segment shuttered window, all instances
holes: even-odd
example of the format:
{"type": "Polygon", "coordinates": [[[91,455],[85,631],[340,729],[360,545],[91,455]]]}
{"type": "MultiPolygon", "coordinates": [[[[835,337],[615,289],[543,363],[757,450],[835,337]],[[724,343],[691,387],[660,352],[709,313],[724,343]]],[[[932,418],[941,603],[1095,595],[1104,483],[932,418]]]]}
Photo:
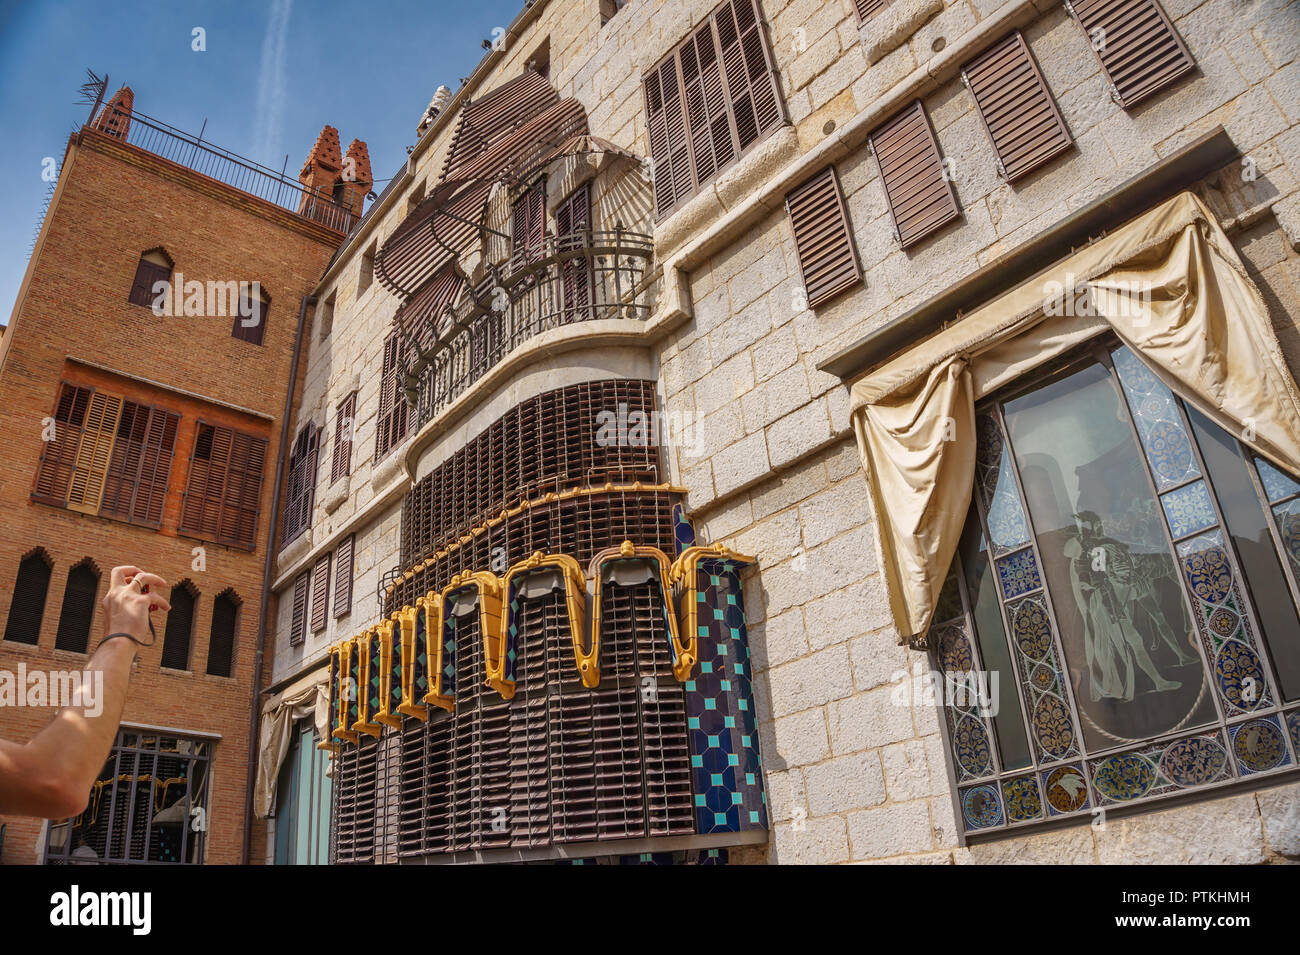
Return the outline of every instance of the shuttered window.
{"type": "Polygon", "coordinates": [[[409,421],[409,410],[402,386],[406,361],[406,351],[403,340],[399,333],[393,332],[386,339],[384,345],[380,396],[376,435],[375,461],[380,460],[402,441],[406,434],[409,421]]]}
{"type": "Polygon", "coordinates": [[[320,633],[327,627],[329,606],[328,602],[330,579],[331,555],[327,552],[319,557],[313,567],[311,574],[311,627],[313,633],[320,633]]]}
{"type": "Polygon", "coordinates": [[[294,584],[290,636],[290,646],[296,646],[304,642],[310,581],[310,573],[305,571],[296,576],[294,584]]]}
{"type": "Polygon", "coordinates": [[[355,428],[356,392],[353,392],[338,405],[331,466],[331,485],[350,472],[353,439],[355,428]]]}
{"type": "Polygon", "coordinates": [[[1190,53],[1160,5],[1154,0],[1073,0],[1066,5],[1082,27],[1110,83],[1112,97],[1126,110],[1193,71],[1195,64],[1190,53]]]}
{"type": "Polygon", "coordinates": [[[796,245],[808,307],[815,308],[861,281],[862,275],[853,243],[846,208],[834,166],[829,166],[787,195],[786,204],[796,245]]]}
{"type": "Polygon", "coordinates": [[[84,654],[88,646],[100,577],[100,573],[93,563],[87,559],[70,568],[65,588],[55,641],[55,648],[84,654]]]}
{"type": "Polygon", "coordinates": [[[281,544],[282,548],[301,535],[310,525],[313,510],[319,446],[319,430],[314,422],[309,422],[299,430],[290,455],[281,544]]]}
{"type": "MultiPolygon", "coordinates": [[[[561,266],[561,280],[563,296],[564,321],[580,321],[590,318],[592,280],[590,259],[584,256],[565,260],[561,266]]],[[[566,242],[564,237],[581,235],[592,227],[590,181],[582,185],[556,207],[555,215],[557,239],[565,248],[586,247],[586,240],[566,242]]]]}
{"type": "Polygon", "coordinates": [[[169,595],[170,609],[167,614],[160,665],[168,669],[189,670],[195,605],[200,594],[190,581],[186,580],[173,586],[169,595]]]}
{"type": "Polygon", "coordinates": [[[854,0],[860,21],[864,22],[884,9],[890,2],[890,0],[854,0]]]}
{"type": "Polygon", "coordinates": [[[234,318],[231,337],[257,345],[262,345],[269,315],[270,297],[263,291],[253,286],[246,286],[241,289],[239,312],[234,318]]]}
{"type": "Polygon", "coordinates": [[[961,75],[972,94],[997,156],[999,171],[1010,182],[1037,168],[1069,148],[1071,137],[1034,58],[1020,32],[1016,31],[964,67],[961,75]]]}
{"type": "Polygon", "coordinates": [[[919,98],[872,133],[869,142],[878,163],[898,238],[903,248],[909,248],[960,216],[951,182],[947,179],[937,143],[919,98]]]}
{"type": "Polygon", "coordinates": [[[232,675],[233,660],[236,642],[239,612],[241,602],[233,590],[227,589],[214,598],[208,657],[206,673],[213,676],[228,677],[232,675]]]}
{"type": "Polygon", "coordinates": [[[84,421],[84,427],[75,461],[68,492],[67,508],[92,515],[98,512],[111,458],[123,402],[120,397],[102,392],[96,392],[91,395],[84,421]]]}
{"type": "Polygon", "coordinates": [[[355,535],[350,535],[339,544],[336,551],[333,613],[336,618],[350,614],[352,602],[352,582],[355,535]]]}
{"type": "Polygon", "coordinates": [[[664,217],[683,203],[718,172],[731,164],[746,150],[785,121],[772,55],[755,0],[730,0],[719,7],[643,79],[654,176],[657,215],[664,217]]]}
{"type": "Polygon", "coordinates": [[[208,424],[200,421],[196,433],[179,530],[211,541],[250,550],[255,547],[266,446],[266,439],[232,429],[208,424]]]}
{"type": "Polygon", "coordinates": [[[46,438],[32,496],[44,502],[62,505],[66,503],[82,435],[85,416],[94,390],[63,383],[51,425],[42,437],[46,438]]]}
{"type": "Polygon", "coordinates": [[[539,260],[544,254],[545,232],[545,219],[544,182],[526,189],[512,207],[512,259],[517,261],[532,262],[539,260]]]}
{"type": "Polygon", "coordinates": [[[43,549],[38,547],[27,553],[20,561],[11,600],[4,638],[7,641],[34,645],[38,642],[52,570],[52,561],[43,549]]]}
{"type": "Polygon", "coordinates": [[[100,514],[122,520],[154,527],[161,525],[164,504],[180,416],[165,410],[125,401],[119,418],[117,434],[105,481],[100,514]]]}
{"type": "Polygon", "coordinates": [[[161,282],[171,283],[172,266],[158,250],[143,254],[140,258],[128,297],[130,303],[152,308],[158,294],[155,290],[156,283],[161,282]]]}

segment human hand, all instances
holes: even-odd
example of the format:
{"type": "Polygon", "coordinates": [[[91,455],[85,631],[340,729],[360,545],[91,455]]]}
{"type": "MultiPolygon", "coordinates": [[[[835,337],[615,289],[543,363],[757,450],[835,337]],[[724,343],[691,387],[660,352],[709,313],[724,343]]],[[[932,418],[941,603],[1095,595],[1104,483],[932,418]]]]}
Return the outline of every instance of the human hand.
{"type": "Polygon", "coordinates": [[[101,603],[105,611],[105,634],[126,633],[143,642],[149,631],[149,613],[155,610],[170,610],[169,601],[162,595],[169,590],[165,580],[157,575],[145,572],[134,566],[126,565],[113,568],[110,578],[110,586],[101,603]]]}

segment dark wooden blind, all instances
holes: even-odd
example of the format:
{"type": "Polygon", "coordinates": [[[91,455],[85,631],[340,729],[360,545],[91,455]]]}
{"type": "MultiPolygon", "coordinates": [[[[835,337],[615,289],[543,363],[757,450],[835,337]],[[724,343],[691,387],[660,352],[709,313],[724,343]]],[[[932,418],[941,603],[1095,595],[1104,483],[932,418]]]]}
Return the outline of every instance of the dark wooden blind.
{"type": "Polygon", "coordinates": [[[38,641],[52,569],[52,563],[42,548],[35,548],[21,559],[12,594],[4,639],[12,642],[36,645],[38,641]]]}
{"type": "Polygon", "coordinates": [[[1112,97],[1127,110],[1195,69],[1194,60],[1157,0],[1073,0],[1066,6],[1079,22],[1110,81],[1112,97]]]}
{"type": "Polygon", "coordinates": [[[311,625],[313,633],[320,633],[325,629],[328,621],[328,603],[330,576],[331,555],[327,552],[318,558],[312,569],[311,598],[311,625]]]}
{"type": "Polygon", "coordinates": [[[148,261],[142,256],[138,263],[136,273],[128,297],[130,303],[152,308],[157,295],[154,290],[154,286],[158,281],[170,282],[172,269],[168,266],[148,261]]]}
{"type": "Polygon", "coordinates": [[[310,524],[313,508],[319,446],[319,430],[314,422],[309,422],[299,430],[291,451],[287,481],[281,547],[285,546],[303,533],[310,524]]]}
{"type": "Polygon", "coordinates": [[[835,169],[830,165],[786,196],[786,204],[796,245],[808,306],[815,308],[861,281],[862,276],[852,238],[847,212],[835,169]]]}
{"type": "Polygon", "coordinates": [[[409,410],[402,385],[406,361],[406,351],[403,340],[399,333],[395,332],[389,335],[384,344],[379,407],[376,434],[375,461],[380,460],[399,444],[406,434],[409,421],[409,410]]]}
{"type": "Polygon", "coordinates": [[[540,259],[544,253],[545,231],[545,207],[544,182],[528,188],[516,201],[512,209],[512,256],[530,262],[540,259]]]}
{"type": "MultiPolygon", "coordinates": [[[[566,260],[561,266],[563,304],[566,321],[579,321],[590,317],[592,277],[590,273],[590,262],[585,256],[566,260]]],[[[592,227],[590,191],[590,182],[586,182],[558,205],[555,213],[557,242],[563,243],[565,236],[581,235],[592,227]]]]}
{"type": "Polygon", "coordinates": [[[721,6],[643,79],[654,176],[657,214],[662,218],[693,195],[696,190],[785,120],[772,55],[755,0],[730,0],[721,6]]]}
{"type": "Polygon", "coordinates": [[[192,638],[194,611],[198,596],[198,592],[189,581],[182,581],[172,587],[169,596],[170,609],[167,614],[160,664],[163,667],[178,670],[188,670],[192,638]]]}
{"type": "Polygon", "coordinates": [[[233,659],[236,642],[240,601],[233,591],[225,590],[214,599],[206,673],[213,676],[228,677],[232,674],[233,659]]]}
{"type": "Polygon", "coordinates": [[[101,515],[155,527],[160,526],[180,416],[160,409],[125,401],[119,418],[117,436],[109,463],[100,509],[101,515]]]}
{"type": "Polygon", "coordinates": [[[350,472],[352,446],[355,424],[356,392],[352,392],[338,405],[331,466],[331,485],[350,472]]]}
{"type": "Polygon", "coordinates": [[[65,504],[81,441],[85,416],[93,389],[62,383],[55,411],[51,440],[46,441],[38,469],[33,494],[34,499],[61,505],[65,504]]]}
{"type": "Polygon", "coordinates": [[[919,98],[870,134],[870,144],[878,163],[898,238],[903,248],[909,248],[960,216],[951,182],[947,180],[937,143],[919,98]]]}
{"type": "Polygon", "coordinates": [[[1017,30],[963,67],[962,75],[974,98],[982,120],[993,144],[1001,174],[1011,182],[1042,165],[1069,148],[1071,137],[1034,58],[1021,33],[1017,30]]]}
{"type": "Polygon", "coordinates": [[[302,644],[305,636],[305,631],[310,580],[310,573],[305,571],[296,576],[294,584],[290,636],[290,646],[296,646],[302,644]]]}
{"type": "Polygon", "coordinates": [[[350,535],[336,548],[335,563],[334,600],[333,611],[336,618],[350,613],[352,601],[352,582],[355,535],[350,535]]]}
{"type": "Polygon", "coordinates": [[[82,561],[70,569],[67,580],[56,635],[55,648],[83,654],[87,650],[95,607],[100,574],[93,564],[88,561],[82,561]]]}
{"type": "Polygon", "coordinates": [[[251,287],[241,291],[239,312],[234,318],[232,337],[257,345],[262,346],[269,316],[270,300],[264,292],[259,295],[252,294],[251,287]]]}
{"type": "Polygon", "coordinates": [[[255,548],[261,485],[265,461],[266,439],[232,429],[198,422],[179,530],[213,541],[250,550],[255,548]]]}

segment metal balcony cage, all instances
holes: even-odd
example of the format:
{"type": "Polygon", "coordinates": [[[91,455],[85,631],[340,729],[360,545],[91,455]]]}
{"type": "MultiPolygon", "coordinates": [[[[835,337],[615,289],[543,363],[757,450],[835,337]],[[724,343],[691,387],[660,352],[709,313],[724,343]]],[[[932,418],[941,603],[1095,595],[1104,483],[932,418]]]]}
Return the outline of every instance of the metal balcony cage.
{"type": "Polygon", "coordinates": [[[120,731],[109,759],[91,789],[86,809],[78,816],[48,825],[44,858],[46,864],[194,864],[203,862],[212,742],[126,729],[120,731]]]}

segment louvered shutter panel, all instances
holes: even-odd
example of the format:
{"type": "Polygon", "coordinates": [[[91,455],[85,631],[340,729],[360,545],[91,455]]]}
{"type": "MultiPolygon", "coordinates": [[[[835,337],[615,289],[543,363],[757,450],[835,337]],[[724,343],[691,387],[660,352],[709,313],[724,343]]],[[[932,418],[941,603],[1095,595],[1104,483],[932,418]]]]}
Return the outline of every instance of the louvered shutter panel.
{"type": "Polygon", "coordinates": [[[210,468],[208,481],[203,498],[200,525],[203,535],[211,539],[217,539],[220,533],[221,521],[221,513],[225,499],[234,434],[228,428],[215,428],[213,434],[209,464],[210,468]]]}
{"type": "Polygon", "coordinates": [[[132,497],[139,468],[149,420],[149,408],[131,401],[124,401],[118,424],[118,431],[105,480],[99,513],[103,515],[123,519],[129,519],[132,497]]]}
{"type": "Polygon", "coordinates": [[[296,646],[302,644],[305,636],[305,632],[310,573],[304,571],[297,576],[294,583],[290,638],[290,646],[296,646]]]}
{"type": "MultiPolygon", "coordinates": [[[[590,260],[584,256],[565,260],[561,266],[561,273],[565,321],[581,321],[590,318],[591,287],[590,260]]],[[[590,182],[581,186],[556,208],[557,241],[566,236],[580,235],[591,228],[590,199],[590,182]]]]}
{"type": "Polygon", "coordinates": [[[331,485],[350,472],[352,445],[355,422],[356,393],[352,392],[338,407],[334,443],[331,466],[331,485]]]}
{"type": "Polygon", "coordinates": [[[945,177],[938,146],[919,98],[871,134],[870,143],[878,163],[898,238],[903,248],[907,248],[927,237],[960,215],[951,183],[945,177]]]}
{"type": "Polygon", "coordinates": [[[864,22],[884,9],[889,4],[890,0],[855,0],[855,4],[859,17],[860,21],[864,22]]]}
{"type": "Polygon", "coordinates": [[[674,52],[644,80],[651,151],[654,167],[654,182],[657,214],[661,217],[684,200],[692,191],[693,181],[678,71],[678,55],[674,52]]]}
{"type": "Polygon", "coordinates": [[[830,166],[787,195],[786,202],[799,259],[808,306],[813,309],[860,282],[862,277],[851,235],[847,212],[834,166],[830,166]]]}
{"type": "Polygon", "coordinates": [[[515,204],[512,211],[512,230],[513,256],[527,262],[536,261],[544,255],[545,228],[545,212],[543,186],[534,185],[525,191],[515,204]]]}
{"type": "Polygon", "coordinates": [[[133,522],[154,526],[161,525],[163,511],[173,457],[176,436],[180,420],[179,415],[154,408],[150,414],[130,518],[133,522]]]}
{"type": "Polygon", "coordinates": [[[312,571],[311,616],[311,624],[313,633],[319,633],[325,629],[328,621],[328,601],[330,578],[331,555],[327,552],[317,559],[312,571]]]}
{"type": "Polygon", "coordinates": [[[157,296],[154,290],[155,284],[160,281],[170,282],[171,274],[171,269],[165,266],[148,261],[142,258],[138,264],[136,273],[129,294],[128,298],[131,303],[152,308],[157,296]]]}
{"type": "Polygon", "coordinates": [[[405,358],[402,338],[395,331],[385,341],[381,381],[379,413],[377,427],[375,460],[381,459],[405,437],[408,421],[409,408],[401,388],[405,358]]]}
{"type": "Polygon", "coordinates": [[[79,387],[64,383],[54,415],[53,439],[45,443],[36,478],[33,496],[48,503],[65,504],[76,463],[77,453],[80,447],[85,416],[92,394],[92,389],[79,387]]]}
{"type": "Polygon", "coordinates": [[[350,613],[352,601],[352,582],[355,535],[351,535],[339,543],[336,550],[335,561],[334,603],[333,610],[335,617],[340,617],[350,613]]]}
{"type": "Polygon", "coordinates": [[[1008,181],[1013,181],[1042,165],[1068,148],[1072,142],[1069,132],[1022,34],[1018,30],[963,67],[962,75],[973,96],[998,158],[999,170],[1008,181]]]}
{"type": "Polygon", "coordinates": [[[153,526],[160,525],[179,416],[168,412],[128,401],[124,403],[99,513],[105,516],[153,526]]]}
{"type": "Polygon", "coordinates": [[[197,535],[211,537],[212,530],[205,527],[204,520],[210,498],[216,498],[218,508],[224,490],[225,476],[224,458],[220,461],[213,461],[214,448],[218,442],[218,433],[223,430],[199,421],[196,431],[183,507],[180,529],[197,535]]]}
{"type": "Polygon", "coordinates": [[[1066,5],[1079,22],[1110,81],[1112,97],[1127,110],[1192,71],[1195,65],[1190,53],[1160,5],[1154,0],[1074,0],[1066,5]]]}
{"type": "Polygon", "coordinates": [[[756,0],[731,0],[730,4],[724,4],[714,15],[726,84],[737,135],[739,151],[743,151],[783,121],[775,74],[771,67],[763,25],[757,13],[756,0]]]}
{"type": "Polygon", "coordinates": [[[251,549],[255,548],[267,443],[266,439],[244,434],[236,433],[236,439],[244,444],[241,453],[244,464],[244,477],[238,498],[227,497],[226,507],[237,510],[238,517],[234,523],[235,530],[234,539],[235,545],[251,549]]]}
{"type": "Polygon", "coordinates": [[[721,71],[711,18],[704,23],[684,45],[678,55],[684,84],[684,99],[692,153],[695,165],[695,185],[703,184],[735,158],[735,148],[722,81],[721,71]]]}
{"type": "Polygon", "coordinates": [[[85,424],[69,489],[68,508],[92,515],[98,511],[111,458],[123,402],[120,397],[97,392],[91,396],[85,419],[85,424]]]}
{"type": "Polygon", "coordinates": [[[299,430],[290,459],[282,540],[282,546],[297,538],[311,523],[319,446],[319,431],[314,422],[309,422],[299,430]]]}
{"type": "Polygon", "coordinates": [[[4,637],[5,641],[34,645],[38,643],[52,569],[41,551],[37,550],[25,555],[20,562],[16,579],[14,584],[4,637]]]}
{"type": "Polygon", "coordinates": [[[88,645],[100,576],[91,564],[83,562],[70,569],[67,580],[55,640],[55,648],[80,653],[86,652],[88,645]]]}

